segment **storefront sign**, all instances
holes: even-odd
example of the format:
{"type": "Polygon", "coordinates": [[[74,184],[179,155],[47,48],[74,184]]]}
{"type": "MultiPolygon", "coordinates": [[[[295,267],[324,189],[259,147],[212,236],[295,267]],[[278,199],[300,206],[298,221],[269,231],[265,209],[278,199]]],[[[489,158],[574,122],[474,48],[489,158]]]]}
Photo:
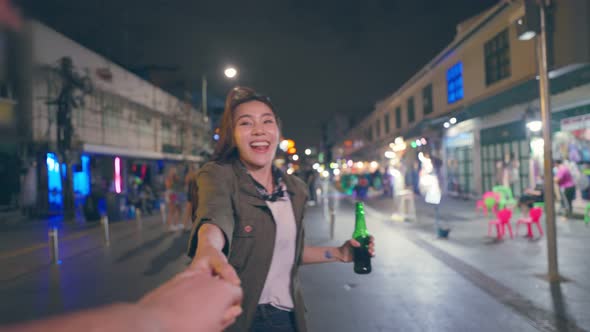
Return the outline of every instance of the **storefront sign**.
{"type": "Polygon", "coordinates": [[[464,132],[457,135],[448,137],[445,138],[445,143],[447,147],[457,147],[473,145],[474,143],[474,137],[472,132],[464,132]]]}
{"type": "Polygon", "coordinates": [[[586,115],[582,115],[568,118],[564,119],[561,120],[561,130],[570,132],[582,129],[585,129],[590,128],[590,114],[584,114],[586,115]]]}

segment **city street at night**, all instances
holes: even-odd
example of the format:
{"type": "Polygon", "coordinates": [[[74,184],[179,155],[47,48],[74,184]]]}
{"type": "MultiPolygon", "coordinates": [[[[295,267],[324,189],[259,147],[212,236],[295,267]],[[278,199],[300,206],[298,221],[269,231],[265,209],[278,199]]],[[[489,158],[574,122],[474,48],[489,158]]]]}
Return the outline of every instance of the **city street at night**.
{"type": "MultiPolygon", "coordinates": [[[[369,230],[378,240],[378,254],[373,260],[373,272],[368,275],[354,275],[351,265],[332,264],[304,267],[301,272],[310,330],[315,331],[574,331],[590,329],[590,321],[584,311],[590,303],[588,257],[582,249],[590,230],[578,220],[561,223],[559,242],[562,274],[571,279],[556,290],[540,277],[546,270],[544,239],[530,240],[522,238],[524,227],[517,238],[497,242],[486,236],[487,217],[471,212],[471,203],[450,199],[441,212],[441,219],[448,221],[452,228],[449,239],[441,240],[434,237],[432,206],[417,202],[419,222],[399,223],[389,218],[393,203],[390,198],[374,198],[367,205],[369,230]]],[[[49,265],[50,254],[47,247],[25,250],[46,243],[40,242],[21,249],[17,244],[0,252],[0,265],[4,275],[0,284],[2,324],[122,301],[133,301],[186,267],[190,260],[185,254],[188,232],[165,232],[159,217],[146,217],[140,230],[136,221],[126,221],[111,224],[111,247],[104,246],[102,229],[97,225],[89,229],[72,231],[60,241],[61,265],[49,265]]],[[[350,236],[354,223],[354,213],[350,198],[337,198],[335,205],[335,225],[334,240],[330,240],[329,211],[327,203],[307,208],[306,224],[307,245],[339,244],[350,236]]],[[[35,234],[20,229],[2,233],[9,238],[35,234]]],[[[39,224],[37,231],[44,234],[46,229],[39,224]]]]}
{"type": "Polygon", "coordinates": [[[149,332],[268,332],[491,331],[590,332],[590,57],[590,0],[481,0],[161,1],[0,0],[0,332],[144,331],[149,332]]]}

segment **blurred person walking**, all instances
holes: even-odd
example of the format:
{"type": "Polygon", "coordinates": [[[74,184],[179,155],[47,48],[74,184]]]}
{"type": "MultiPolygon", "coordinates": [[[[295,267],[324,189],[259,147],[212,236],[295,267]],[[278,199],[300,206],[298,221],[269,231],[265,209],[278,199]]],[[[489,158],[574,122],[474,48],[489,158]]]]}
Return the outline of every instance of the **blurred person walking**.
{"type": "Polygon", "coordinates": [[[168,227],[168,231],[174,231],[178,229],[180,214],[179,202],[179,198],[178,194],[181,187],[182,182],[177,174],[177,170],[175,166],[171,167],[165,180],[165,186],[166,188],[165,197],[167,212],[166,222],[168,227]]]}
{"type": "Polygon", "coordinates": [[[190,230],[195,217],[196,209],[198,205],[198,194],[196,184],[196,174],[197,176],[196,168],[194,164],[190,164],[187,173],[185,177],[185,183],[187,199],[185,209],[183,216],[183,226],[185,230],[190,230]]]}
{"type": "Polygon", "coordinates": [[[561,160],[555,160],[556,173],[554,179],[559,187],[562,199],[562,204],[566,211],[566,217],[569,218],[572,216],[573,210],[572,203],[575,196],[575,183],[571,173],[567,165],[561,160]]]}

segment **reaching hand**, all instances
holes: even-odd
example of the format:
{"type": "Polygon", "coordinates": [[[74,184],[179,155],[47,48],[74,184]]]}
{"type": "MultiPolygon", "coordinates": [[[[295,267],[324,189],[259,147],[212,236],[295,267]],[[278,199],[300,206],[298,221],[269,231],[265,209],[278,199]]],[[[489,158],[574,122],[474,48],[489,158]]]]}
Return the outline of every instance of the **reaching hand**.
{"type": "MultiPolygon", "coordinates": [[[[353,248],[360,247],[360,243],[353,239],[349,239],[351,240],[346,241],[342,246],[338,247],[339,259],[343,262],[353,262],[353,248]]],[[[369,253],[373,258],[375,255],[375,248],[374,237],[370,235],[369,248],[369,253]]]]}
{"type": "MultiPolygon", "coordinates": [[[[156,322],[158,331],[170,331],[179,332],[186,331],[215,332],[223,330],[233,323],[242,311],[241,305],[242,291],[240,287],[214,275],[214,267],[219,265],[200,262],[195,260],[189,268],[161,286],[143,297],[138,304],[141,310],[146,313],[147,319],[152,319],[156,322]],[[208,265],[210,271],[205,271],[208,265]]],[[[227,274],[223,268],[223,275],[227,274]]]]}
{"type": "Polygon", "coordinates": [[[195,257],[190,266],[198,271],[201,271],[213,276],[216,276],[234,285],[239,286],[241,282],[235,270],[228,262],[224,254],[216,248],[209,246],[203,246],[198,248],[195,257]]]}

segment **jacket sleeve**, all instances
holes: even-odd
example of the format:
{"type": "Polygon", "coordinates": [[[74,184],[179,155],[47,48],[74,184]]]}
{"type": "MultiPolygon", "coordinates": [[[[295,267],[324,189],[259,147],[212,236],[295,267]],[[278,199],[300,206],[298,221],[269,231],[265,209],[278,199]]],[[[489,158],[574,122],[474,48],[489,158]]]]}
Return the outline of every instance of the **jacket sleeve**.
{"type": "Polygon", "coordinates": [[[228,255],[229,250],[234,229],[234,211],[232,201],[232,192],[233,188],[232,183],[233,176],[231,167],[211,162],[202,167],[197,175],[197,186],[198,205],[193,227],[189,241],[189,245],[188,256],[194,257],[198,244],[198,231],[201,226],[205,224],[210,224],[218,226],[221,230],[225,239],[225,244],[223,250],[224,254],[228,255]]]}

